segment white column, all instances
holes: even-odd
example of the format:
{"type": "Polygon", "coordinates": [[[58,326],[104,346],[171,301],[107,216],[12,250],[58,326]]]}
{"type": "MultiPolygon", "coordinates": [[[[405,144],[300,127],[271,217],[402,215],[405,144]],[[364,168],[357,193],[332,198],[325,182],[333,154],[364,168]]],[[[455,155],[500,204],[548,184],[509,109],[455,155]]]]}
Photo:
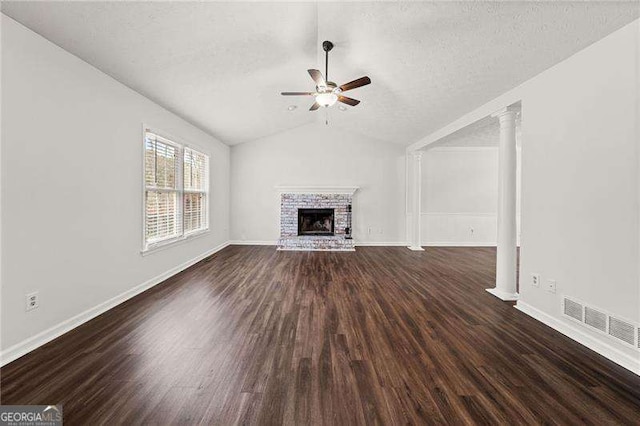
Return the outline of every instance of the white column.
{"type": "Polygon", "coordinates": [[[486,290],[499,298],[506,301],[513,301],[518,299],[516,284],[517,277],[516,212],[516,111],[508,107],[492,115],[499,119],[500,127],[499,156],[498,165],[499,176],[497,223],[496,287],[486,290]]]}
{"type": "Polygon", "coordinates": [[[415,251],[421,251],[425,250],[421,246],[421,214],[420,210],[421,204],[421,184],[422,180],[421,165],[422,151],[414,151],[409,154],[409,159],[408,164],[410,169],[409,172],[409,203],[411,214],[410,218],[411,222],[409,227],[410,233],[408,240],[410,245],[408,248],[415,251]]]}

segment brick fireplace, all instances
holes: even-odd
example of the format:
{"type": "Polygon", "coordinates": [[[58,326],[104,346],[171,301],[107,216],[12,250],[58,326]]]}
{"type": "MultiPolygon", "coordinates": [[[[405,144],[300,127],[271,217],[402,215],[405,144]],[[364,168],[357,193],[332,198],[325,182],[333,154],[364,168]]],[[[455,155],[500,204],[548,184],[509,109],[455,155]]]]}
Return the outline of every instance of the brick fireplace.
{"type": "Polygon", "coordinates": [[[278,187],[280,195],[280,237],[278,241],[278,250],[317,250],[354,251],[354,242],[347,233],[353,200],[353,195],[358,187],[278,187]]]}

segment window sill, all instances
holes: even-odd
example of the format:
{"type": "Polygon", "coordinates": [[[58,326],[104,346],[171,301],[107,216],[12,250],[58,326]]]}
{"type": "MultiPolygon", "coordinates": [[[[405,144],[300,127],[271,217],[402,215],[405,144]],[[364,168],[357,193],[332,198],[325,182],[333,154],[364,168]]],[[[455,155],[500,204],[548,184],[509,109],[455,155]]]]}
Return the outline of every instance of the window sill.
{"type": "Polygon", "coordinates": [[[178,238],[170,240],[158,242],[153,244],[146,248],[141,250],[141,255],[146,256],[175,246],[180,245],[205,235],[209,233],[209,228],[206,229],[195,231],[178,238]]]}

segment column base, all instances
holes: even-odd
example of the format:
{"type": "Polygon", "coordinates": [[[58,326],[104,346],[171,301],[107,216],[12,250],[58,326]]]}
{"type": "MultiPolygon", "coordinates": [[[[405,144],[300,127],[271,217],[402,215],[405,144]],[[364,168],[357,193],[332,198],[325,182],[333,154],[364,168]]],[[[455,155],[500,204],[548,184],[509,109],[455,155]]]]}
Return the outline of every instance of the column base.
{"type": "Polygon", "coordinates": [[[505,292],[496,288],[492,288],[490,289],[486,289],[486,291],[492,294],[500,299],[504,301],[516,301],[520,298],[518,293],[511,293],[505,292]]]}
{"type": "Polygon", "coordinates": [[[424,251],[424,248],[423,248],[419,246],[408,246],[407,248],[413,251],[424,251]]]}

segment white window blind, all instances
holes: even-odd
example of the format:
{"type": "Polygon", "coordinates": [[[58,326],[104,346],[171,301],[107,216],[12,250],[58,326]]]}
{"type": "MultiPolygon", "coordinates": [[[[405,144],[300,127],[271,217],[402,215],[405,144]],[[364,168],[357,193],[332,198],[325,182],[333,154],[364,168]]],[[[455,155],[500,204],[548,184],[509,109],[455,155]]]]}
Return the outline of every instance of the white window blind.
{"type": "Polygon", "coordinates": [[[206,155],[189,148],[185,148],[184,153],[183,181],[184,183],[184,230],[186,234],[201,229],[206,222],[207,188],[207,181],[208,159],[206,155]]]}
{"type": "Polygon", "coordinates": [[[144,164],[145,196],[144,250],[176,240],[185,238],[189,235],[208,229],[208,181],[209,159],[207,155],[190,148],[182,146],[147,129],[145,133],[145,159],[144,164]]]}

